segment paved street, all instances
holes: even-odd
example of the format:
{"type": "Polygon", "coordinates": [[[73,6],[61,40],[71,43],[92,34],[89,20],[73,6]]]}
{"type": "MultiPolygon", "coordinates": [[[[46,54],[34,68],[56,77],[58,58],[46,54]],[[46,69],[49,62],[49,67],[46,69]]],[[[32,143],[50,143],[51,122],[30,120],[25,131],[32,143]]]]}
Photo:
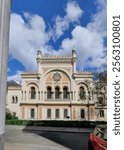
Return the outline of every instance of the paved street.
{"type": "Polygon", "coordinates": [[[10,128],[6,128],[6,135],[5,150],[87,150],[87,148],[88,132],[81,133],[77,132],[78,133],[68,132],[61,132],[57,131],[57,132],[32,130],[27,131],[14,127],[16,128],[12,128],[8,127],[10,128]]]}

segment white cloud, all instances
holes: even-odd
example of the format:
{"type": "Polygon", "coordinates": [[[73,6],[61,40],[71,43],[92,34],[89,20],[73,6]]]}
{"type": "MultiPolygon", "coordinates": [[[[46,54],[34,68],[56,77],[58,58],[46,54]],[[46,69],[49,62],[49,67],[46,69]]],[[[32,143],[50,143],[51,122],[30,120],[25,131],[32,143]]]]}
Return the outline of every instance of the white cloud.
{"type": "Polygon", "coordinates": [[[54,28],[53,31],[54,29],[53,35],[53,39],[56,40],[61,36],[62,36],[65,31],[69,28],[70,23],[79,23],[79,19],[80,19],[83,13],[83,10],[81,9],[76,1],[71,1],[67,3],[65,11],[66,11],[66,15],[64,17],[60,17],[59,15],[56,17],[55,22],[54,28]]]}
{"type": "Polygon", "coordinates": [[[9,76],[8,77],[8,81],[12,81],[11,80],[18,82],[16,83],[21,83],[22,82],[21,75],[22,71],[19,71],[19,69],[16,73],[16,74],[9,76]]]}
{"type": "Polygon", "coordinates": [[[83,10],[81,10],[81,9],[76,1],[70,1],[69,3],[68,1],[66,8],[66,12],[67,14],[66,15],[67,19],[71,22],[79,22],[79,19],[82,15],[83,14],[83,10]]]}
{"type": "Polygon", "coordinates": [[[13,13],[11,14],[10,31],[10,50],[9,52],[11,56],[21,62],[27,70],[35,70],[36,68],[36,53],[38,48],[41,47],[45,47],[46,44],[49,39],[48,35],[45,31],[46,26],[44,21],[43,18],[37,15],[31,15],[27,13],[25,13],[23,19],[20,15],[13,13]],[[27,22],[24,21],[24,18],[25,18],[27,22]]]}
{"type": "Polygon", "coordinates": [[[55,21],[55,25],[53,31],[54,29],[53,35],[52,35],[54,40],[56,40],[61,36],[63,35],[64,31],[68,29],[69,27],[69,21],[66,19],[59,16],[57,16],[55,21]]]}
{"type": "Polygon", "coordinates": [[[100,35],[101,33],[103,37],[106,36],[107,32],[107,11],[106,2],[107,4],[106,0],[97,0],[98,7],[98,11],[95,15],[94,14],[92,18],[92,22],[90,22],[87,26],[88,29],[92,31],[92,30],[96,30],[95,31],[100,33],[100,35]]]}
{"type": "Polygon", "coordinates": [[[92,68],[96,67],[97,69],[101,70],[105,67],[106,63],[106,58],[105,51],[106,53],[106,48],[104,45],[104,39],[106,36],[107,19],[106,12],[107,14],[106,5],[106,0],[101,0],[103,1],[98,0],[97,2],[98,6],[98,12],[94,15],[92,16],[92,20],[86,27],[78,26],[75,27],[72,32],[72,38],[69,39],[69,38],[63,40],[61,47],[62,50],[65,50],[64,54],[68,54],[70,50],[74,47],[77,49],[77,55],[78,59],[77,66],[78,64],[78,69],[82,69],[81,70],[87,66],[88,68],[88,66],[92,68]]]}
{"type": "MultiPolygon", "coordinates": [[[[77,3],[77,2],[72,1],[68,2],[65,11],[66,9],[66,15],[63,17],[57,16],[54,28],[49,30],[49,32],[46,31],[46,26],[45,22],[41,16],[35,15],[31,15],[27,13],[24,13],[24,16],[19,15],[15,13],[11,13],[10,34],[10,55],[14,58],[21,62],[25,68],[25,70],[36,70],[36,55],[37,49],[41,48],[43,54],[51,54],[56,55],[62,54],[66,55],[70,54],[72,49],[75,47],[77,51],[77,56],[78,60],[77,62],[78,68],[82,70],[84,68],[87,66],[93,67],[97,67],[100,71],[106,63],[106,56],[105,54],[106,48],[104,45],[104,39],[106,36],[106,0],[98,0],[97,3],[98,9],[96,14],[92,16],[92,19],[90,23],[85,27],[82,26],[78,24],[75,27],[72,31],[72,36],[71,38],[67,38],[63,40],[60,46],[60,50],[56,51],[55,51],[53,47],[49,45],[49,41],[52,37],[53,35],[55,39],[59,38],[69,27],[70,23],[78,23],[79,20],[83,13],[83,9],[82,11],[77,3]]],[[[17,73],[15,76],[16,79],[19,75],[19,73],[17,73]]],[[[12,76],[8,78],[14,78],[14,76],[12,76]]]]}
{"type": "Polygon", "coordinates": [[[65,53],[67,53],[74,47],[76,47],[77,51],[78,63],[78,68],[82,69],[90,64],[90,66],[95,67],[101,67],[101,66],[103,63],[104,51],[105,51],[103,38],[102,38],[100,34],[94,31],[91,31],[86,28],[79,26],[77,26],[72,32],[72,38],[70,39],[65,39],[62,43],[62,49],[66,50],[65,51],[65,53]],[[91,63],[87,62],[88,60],[88,58],[92,58],[92,59],[91,63]],[[99,63],[95,63],[94,64],[94,60],[96,62],[96,58],[98,61],[98,57],[99,59],[99,63]],[[102,61],[100,61],[101,58],[102,61]]]}

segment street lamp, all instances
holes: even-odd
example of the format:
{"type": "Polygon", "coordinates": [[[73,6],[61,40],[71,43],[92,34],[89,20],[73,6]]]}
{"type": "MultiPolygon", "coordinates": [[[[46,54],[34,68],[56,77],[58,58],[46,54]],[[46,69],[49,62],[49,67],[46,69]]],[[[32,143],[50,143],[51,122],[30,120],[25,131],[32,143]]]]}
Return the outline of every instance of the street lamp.
{"type": "Polygon", "coordinates": [[[90,95],[90,91],[88,91],[89,96],[87,105],[88,109],[88,121],[90,121],[90,117],[89,110],[89,102],[91,99],[90,95]]]}

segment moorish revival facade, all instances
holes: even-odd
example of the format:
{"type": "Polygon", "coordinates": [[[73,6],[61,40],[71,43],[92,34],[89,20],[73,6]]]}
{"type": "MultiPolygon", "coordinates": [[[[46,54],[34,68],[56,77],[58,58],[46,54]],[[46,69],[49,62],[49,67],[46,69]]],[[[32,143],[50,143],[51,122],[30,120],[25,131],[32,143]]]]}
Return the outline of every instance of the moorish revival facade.
{"type": "Polygon", "coordinates": [[[13,81],[9,81],[8,83],[7,98],[7,102],[6,107],[9,112],[16,116],[20,119],[33,120],[89,120],[93,121],[98,120],[107,120],[107,113],[106,98],[105,91],[100,92],[100,96],[95,90],[95,85],[93,79],[93,74],[90,72],[76,72],[76,62],[77,58],[75,50],[72,50],[72,55],[67,57],[68,56],[43,56],[41,52],[42,51],[38,51],[37,58],[38,71],[34,73],[30,72],[25,72],[21,74],[22,80],[22,84],[20,85],[13,81]]]}

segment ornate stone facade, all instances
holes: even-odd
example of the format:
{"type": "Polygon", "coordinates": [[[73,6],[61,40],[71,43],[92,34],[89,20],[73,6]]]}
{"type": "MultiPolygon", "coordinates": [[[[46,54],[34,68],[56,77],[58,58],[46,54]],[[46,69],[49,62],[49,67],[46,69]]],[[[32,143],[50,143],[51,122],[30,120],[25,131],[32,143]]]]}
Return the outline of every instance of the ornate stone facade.
{"type": "MultiPolygon", "coordinates": [[[[36,73],[32,73],[26,72],[21,74],[22,80],[22,85],[11,86],[13,85],[8,86],[7,99],[7,107],[9,111],[15,115],[20,119],[49,120],[89,120],[93,121],[98,120],[107,120],[106,113],[106,104],[104,105],[100,104],[98,99],[102,96],[96,94],[94,81],[93,80],[93,76],[92,72],[76,72],[76,51],[72,49],[72,55],[68,57],[60,56],[42,56],[42,54],[39,50],[37,57],[38,70],[36,73]]],[[[104,101],[106,98],[104,96],[104,101]]]]}

